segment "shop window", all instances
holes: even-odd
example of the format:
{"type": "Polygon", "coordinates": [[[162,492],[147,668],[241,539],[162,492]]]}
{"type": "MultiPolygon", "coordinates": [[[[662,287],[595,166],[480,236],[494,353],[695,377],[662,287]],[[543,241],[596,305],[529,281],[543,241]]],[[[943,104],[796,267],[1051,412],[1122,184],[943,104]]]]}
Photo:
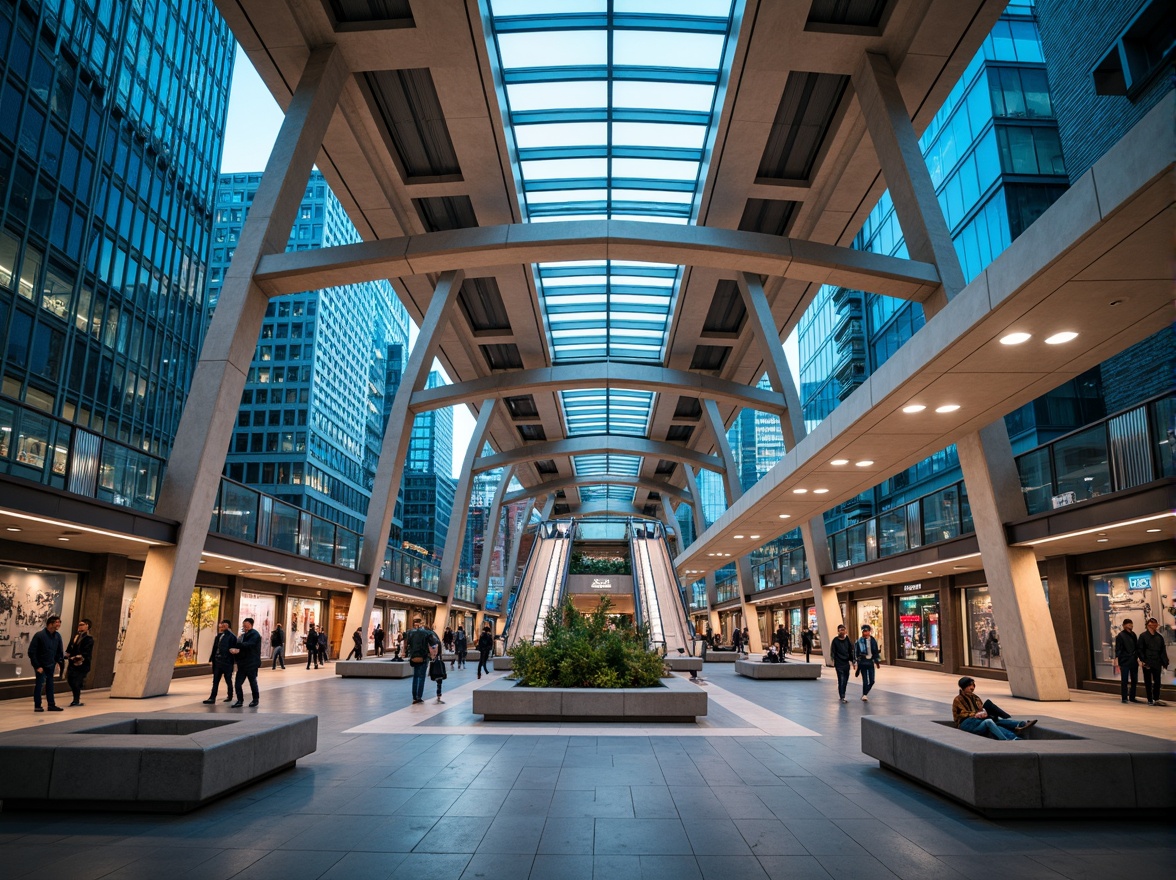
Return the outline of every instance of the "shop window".
{"type": "Polygon", "coordinates": [[[1115,637],[1122,631],[1124,619],[1132,619],[1136,635],[1145,631],[1145,621],[1154,616],[1160,623],[1159,633],[1163,636],[1170,657],[1176,650],[1176,571],[1169,567],[1109,573],[1089,577],[1088,584],[1091,632],[1091,650],[1094,678],[1116,680],[1120,677],[1113,672],[1115,637]]]}
{"type": "Polygon", "coordinates": [[[1004,669],[1003,658],[998,632],[992,611],[992,601],[988,587],[967,588],[963,594],[964,659],[965,665],[998,669],[1004,669]]]}
{"type": "Polygon", "coordinates": [[[66,572],[36,571],[0,566],[0,680],[34,679],[35,670],[28,661],[27,652],[32,637],[44,628],[48,616],[57,615],[72,625],[77,592],[77,576],[66,572]]]}
{"type": "Polygon", "coordinates": [[[896,598],[897,622],[897,643],[899,656],[903,659],[921,662],[940,663],[940,610],[938,593],[918,594],[896,598]]]}
{"type": "Polygon", "coordinates": [[[867,624],[871,627],[879,646],[879,659],[885,662],[884,628],[883,608],[885,599],[881,598],[861,600],[856,603],[857,625],[857,632],[860,637],[860,627],[867,624]]]}
{"type": "Polygon", "coordinates": [[[185,666],[207,661],[213,640],[216,636],[218,623],[221,618],[221,590],[197,586],[193,589],[175,662],[175,666],[185,666]]]}

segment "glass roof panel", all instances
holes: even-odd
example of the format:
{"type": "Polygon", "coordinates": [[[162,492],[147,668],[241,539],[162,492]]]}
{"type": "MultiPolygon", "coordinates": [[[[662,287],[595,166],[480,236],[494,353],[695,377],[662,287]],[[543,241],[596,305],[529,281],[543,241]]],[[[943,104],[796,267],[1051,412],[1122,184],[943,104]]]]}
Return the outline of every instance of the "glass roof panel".
{"type": "Polygon", "coordinates": [[[502,33],[497,36],[503,69],[516,69],[540,67],[570,67],[588,65],[603,65],[607,63],[609,35],[607,31],[575,30],[553,30],[521,33],[502,33]]]}
{"type": "Polygon", "coordinates": [[[598,476],[607,474],[625,476],[637,476],[640,470],[641,458],[636,456],[611,454],[575,455],[572,462],[577,476],[598,476]]]}
{"type": "MultiPolygon", "coordinates": [[[[705,146],[716,116],[739,0],[485,0],[490,22],[489,53],[503,84],[504,112],[525,221],[545,222],[608,218],[683,224],[694,222],[706,169],[705,146]]],[[[534,265],[534,270],[553,363],[604,360],[663,364],[671,309],[683,272],[682,266],[615,261],[572,261],[534,265]]],[[[580,389],[560,392],[567,435],[616,434],[647,437],[655,394],[615,389],[580,389]]],[[[641,456],[576,456],[576,473],[639,473],[641,456]]],[[[634,490],[624,487],[620,494],[631,503],[634,490]]],[[[595,487],[607,497],[616,497],[608,487],[595,487]]]]}
{"type": "Polygon", "coordinates": [[[598,501],[615,501],[630,504],[634,503],[635,493],[635,488],[615,485],[584,485],[579,487],[580,499],[585,502],[598,501]]]}

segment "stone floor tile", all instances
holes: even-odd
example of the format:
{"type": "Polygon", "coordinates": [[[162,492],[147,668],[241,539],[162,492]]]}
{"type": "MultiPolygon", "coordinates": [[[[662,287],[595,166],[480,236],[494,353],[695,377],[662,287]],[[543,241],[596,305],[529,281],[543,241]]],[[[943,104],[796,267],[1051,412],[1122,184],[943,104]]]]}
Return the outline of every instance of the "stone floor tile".
{"type": "Polygon", "coordinates": [[[413,853],[472,853],[476,851],[492,821],[488,818],[442,816],[413,849],[413,853]]]}
{"type": "Polygon", "coordinates": [[[699,855],[697,861],[704,880],[731,880],[736,877],[740,880],[768,880],[767,874],[757,859],[753,856],[714,855],[708,856],[699,855]]]}
{"type": "Polygon", "coordinates": [[[533,859],[529,880],[593,880],[593,857],[589,854],[546,854],[540,853],[533,859]]]}
{"type": "Polygon", "coordinates": [[[676,819],[604,819],[596,819],[594,843],[594,853],[598,855],[651,855],[668,854],[689,855],[693,852],[681,821],[676,819]]]}
{"type": "Polygon", "coordinates": [[[762,869],[771,880],[834,880],[816,858],[811,856],[793,856],[760,856],[759,861],[762,869]]]}
{"type": "Polygon", "coordinates": [[[514,880],[514,878],[525,878],[530,875],[534,857],[533,853],[489,853],[479,852],[474,854],[464,871],[460,876],[460,880],[514,880]]]}
{"type": "Polygon", "coordinates": [[[591,818],[548,817],[544,826],[538,848],[539,854],[591,854],[593,851],[595,820],[591,818]]]}

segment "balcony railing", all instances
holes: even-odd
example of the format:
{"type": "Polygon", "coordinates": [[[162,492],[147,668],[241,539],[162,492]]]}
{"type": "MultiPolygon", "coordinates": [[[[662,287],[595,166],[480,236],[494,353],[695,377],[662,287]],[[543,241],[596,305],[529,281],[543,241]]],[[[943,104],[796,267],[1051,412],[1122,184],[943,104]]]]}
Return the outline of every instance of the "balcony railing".
{"type": "Polygon", "coordinates": [[[436,594],[439,590],[439,582],[440,566],[414,553],[389,545],[386,549],[381,575],[385,579],[436,594]]]}
{"type": "Polygon", "coordinates": [[[1169,395],[1155,399],[1082,428],[1021,455],[1016,459],[1028,513],[1035,514],[1176,475],[1176,397],[1169,395]]]}
{"type": "Polygon", "coordinates": [[[782,553],[764,563],[754,566],[752,571],[754,588],[756,592],[768,590],[781,586],[805,581],[809,578],[805,553],[802,546],[782,553]]]}
{"type": "Polygon", "coordinates": [[[0,398],[0,472],[79,495],[147,512],[154,511],[165,464],[163,460],[132,447],[101,436],[8,398],[0,398]]]}

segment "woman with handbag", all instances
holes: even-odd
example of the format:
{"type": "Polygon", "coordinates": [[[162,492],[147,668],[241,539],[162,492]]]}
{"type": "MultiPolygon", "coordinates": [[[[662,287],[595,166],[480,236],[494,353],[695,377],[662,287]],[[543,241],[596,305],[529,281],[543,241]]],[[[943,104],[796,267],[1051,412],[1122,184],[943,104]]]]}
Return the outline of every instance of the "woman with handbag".
{"type": "Polygon", "coordinates": [[[431,645],[429,651],[429,677],[436,683],[437,691],[436,703],[443,704],[442,695],[443,682],[447,676],[445,663],[441,656],[440,646],[436,645],[431,645]]]}

